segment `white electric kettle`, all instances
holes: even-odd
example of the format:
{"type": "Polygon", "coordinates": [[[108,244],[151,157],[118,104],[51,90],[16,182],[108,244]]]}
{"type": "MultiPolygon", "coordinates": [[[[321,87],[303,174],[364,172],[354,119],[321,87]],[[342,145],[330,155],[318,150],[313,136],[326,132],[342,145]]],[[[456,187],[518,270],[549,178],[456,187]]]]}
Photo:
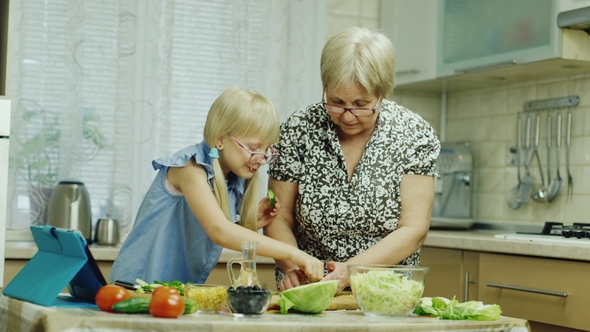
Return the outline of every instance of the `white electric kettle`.
{"type": "Polygon", "coordinates": [[[48,207],[47,224],[53,226],[60,228],[79,230],[88,243],[92,243],[92,219],[91,206],[89,194],[84,184],[78,181],[60,181],[53,190],[51,194],[48,207]]]}

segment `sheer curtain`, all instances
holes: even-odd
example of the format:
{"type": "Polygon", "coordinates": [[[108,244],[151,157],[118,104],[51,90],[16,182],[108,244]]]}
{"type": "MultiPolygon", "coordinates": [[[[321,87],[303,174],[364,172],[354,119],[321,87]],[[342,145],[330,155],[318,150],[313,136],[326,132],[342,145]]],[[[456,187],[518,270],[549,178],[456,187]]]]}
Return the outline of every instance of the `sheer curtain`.
{"type": "Polygon", "coordinates": [[[52,187],[60,180],[80,180],[86,185],[91,197],[93,221],[108,215],[120,220],[124,231],[129,230],[138,207],[155,174],[151,166],[151,159],[169,155],[184,147],[201,141],[204,122],[209,106],[226,87],[234,85],[259,90],[274,103],[284,120],[292,111],[320,99],[319,59],[324,40],[325,0],[178,0],[174,1],[110,0],[15,0],[11,2],[12,42],[10,84],[13,109],[10,154],[8,216],[7,229],[19,229],[44,222],[45,207],[52,187]]]}

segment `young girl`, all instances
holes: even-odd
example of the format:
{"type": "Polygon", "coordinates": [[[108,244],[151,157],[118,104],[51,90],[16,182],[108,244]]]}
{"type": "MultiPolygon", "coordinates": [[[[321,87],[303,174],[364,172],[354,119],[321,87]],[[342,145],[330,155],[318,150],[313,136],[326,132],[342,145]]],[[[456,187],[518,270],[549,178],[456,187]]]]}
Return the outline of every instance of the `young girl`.
{"type": "Polygon", "coordinates": [[[109,275],[110,280],[133,281],[137,278],[150,282],[179,280],[183,282],[204,283],[216,265],[223,247],[239,251],[243,241],[258,241],[257,255],[287,260],[300,267],[313,280],[319,280],[323,275],[324,267],[321,261],[294,247],[259,234],[258,229],[268,225],[277,214],[280,204],[278,200],[273,211],[267,197],[258,202],[259,188],[258,167],[275,160],[279,155],[270,144],[278,141],[279,131],[278,116],[274,107],[266,98],[254,91],[230,87],[220,95],[210,108],[204,130],[204,141],[179,151],[171,157],[153,160],[152,165],[158,172],[140,207],[132,230],[122,246],[109,275]]]}

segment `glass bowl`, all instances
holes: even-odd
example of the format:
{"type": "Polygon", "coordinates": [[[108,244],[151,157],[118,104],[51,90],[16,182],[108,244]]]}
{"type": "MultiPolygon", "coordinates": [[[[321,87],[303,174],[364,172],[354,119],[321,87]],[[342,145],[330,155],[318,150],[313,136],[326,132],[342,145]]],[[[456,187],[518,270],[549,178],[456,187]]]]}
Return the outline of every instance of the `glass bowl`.
{"type": "Polygon", "coordinates": [[[424,290],[429,269],[424,267],[393,265],[349,265],[347,267],[351,289],[360,308],[365,315],[383,316],[406,316],[410,315],[418,304],[424,290]]]}
{"type": "Polygon", "coordinates": [[[185,296],[190,299],[196,302],[198,308],[197,313],[219,313],[224,306],[227,300],[227,286],[204,284],[199,284],[185,283],[185,296]]]}
{"type": "Polygon", "coordinates": [[[262,289],[257,286],[252,287],[250,286],[244,287],[243,285],[236,288],[230,287],[227,291],[229,308],[235,317],[259,316],[264,313],[267,309],[270,303],[272,295],[271,291],[267,289],[262,289]]]}

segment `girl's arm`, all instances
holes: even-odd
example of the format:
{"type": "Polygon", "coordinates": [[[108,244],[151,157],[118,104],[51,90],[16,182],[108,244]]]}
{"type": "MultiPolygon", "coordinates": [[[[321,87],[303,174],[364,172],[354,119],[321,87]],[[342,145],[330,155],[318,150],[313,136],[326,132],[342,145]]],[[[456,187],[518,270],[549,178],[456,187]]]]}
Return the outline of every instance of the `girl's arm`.
{"type": "Polygon", "coordinates": [[[229,221],[221,210],[207,181],[207,172],[192,159],[186,166],[179,168],[170,168],[167,175],[169,182],[183,193],[191,209],[207,234],[213,242],[223,247],[241,252],[241,244],[246,241],[258,241],[257,254],[279,260],[286,260],[302,269],[311,280],[318,280],[322,278],[324,266],[322,262],[295,247],[267,237],[229,221]]]}
{"type": "MultiPolygon", "coordinates": [[[[275,192],[275,196],[281,199],[281,207],[274,221],[264,228],[264,234],[270,237],[290,245],[296,248],[298,247],[293,231],[296,225],[295,214],[295,205],[298,192],[298,183],[285,182],[270,178],[269,181],[269,188],[275,192]]],[[[295,287],[301,284],[305,281],[305,276],[298,272],[298,266],[287,260],[276,259],[276,263],[286,276],[279,285],[280,290],[295,287]]]]}

